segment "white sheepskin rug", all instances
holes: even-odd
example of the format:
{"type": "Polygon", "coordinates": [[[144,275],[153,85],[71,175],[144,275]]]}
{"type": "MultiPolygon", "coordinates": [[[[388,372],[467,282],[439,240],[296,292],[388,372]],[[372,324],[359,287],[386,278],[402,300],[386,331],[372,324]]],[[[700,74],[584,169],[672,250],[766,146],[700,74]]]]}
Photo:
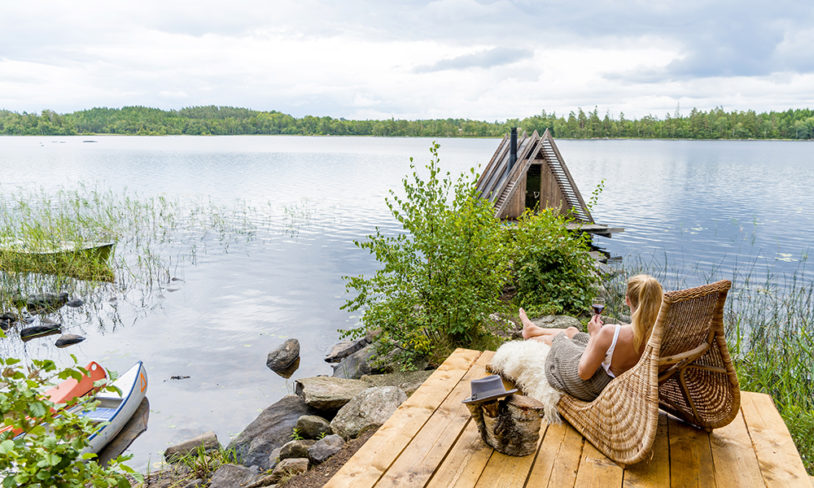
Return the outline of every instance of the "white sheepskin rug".
{"type": "Polygon", "coordinates": [[[545,361],[551,346],[541,342],[531,340],[529,341],[516,341],[508,342],[500,346],[493,357],[488,368],[491,372],[498,374],[512,380],[515,384],[524,394],[541,402],[544,406],[544,418],[549,423],[557,423],[561,422],[556,406],[561,397],[562,393],[552,387],[547,380],[545,372],[545,361]]]}

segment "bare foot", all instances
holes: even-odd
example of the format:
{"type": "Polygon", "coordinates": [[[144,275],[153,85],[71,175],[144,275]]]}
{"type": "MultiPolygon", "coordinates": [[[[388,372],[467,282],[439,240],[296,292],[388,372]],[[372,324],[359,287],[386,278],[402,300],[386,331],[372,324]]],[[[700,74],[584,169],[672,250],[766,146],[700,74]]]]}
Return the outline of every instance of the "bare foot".
{"type": "Polygon", "coordinates": [[[523,308],[519,308],[519,317],[523,326],[522,333],[522,337],[527,340],[527,339],[538,336],[540,335],[542,329],[529,320],[523,308]]]}

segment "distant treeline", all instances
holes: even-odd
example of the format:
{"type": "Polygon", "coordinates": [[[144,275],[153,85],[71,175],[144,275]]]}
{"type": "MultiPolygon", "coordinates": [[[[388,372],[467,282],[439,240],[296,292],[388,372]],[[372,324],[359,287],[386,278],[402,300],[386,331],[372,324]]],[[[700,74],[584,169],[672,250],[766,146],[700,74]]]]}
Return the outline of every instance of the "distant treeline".
{"type": "Polygon", "coordinates": [[[521,119],[511,119],[504,122],[491,122],[462,119],[397,120],[348,120],[341,118],[307,116],[299,118],[275,111],[266,112],[234,107],[205,106],[171,110],[135,106],[120,108],[96,108],[64,114],[46,110],[40,114],[0,110],[0,134],[19,135],[127,134],[132,135],[236,135],[259,134],[402,136],[429,137],[501,137],[513,126],[528,131],[550,129],[555,137],[566,138],[673,138],[708,139],[814,139],[814,110],[798,109],[779,112],[757,113],[751,110],[727,112],[720,108],[704,111],[693,109],[688,115],[668,114],[661,119],[650,115],[637,119],[626,119],[623,113],[616,118],[607,113],[601,116],[596,108],[587,113],[580,109],[565,116],[545,113],[521,119]]]}

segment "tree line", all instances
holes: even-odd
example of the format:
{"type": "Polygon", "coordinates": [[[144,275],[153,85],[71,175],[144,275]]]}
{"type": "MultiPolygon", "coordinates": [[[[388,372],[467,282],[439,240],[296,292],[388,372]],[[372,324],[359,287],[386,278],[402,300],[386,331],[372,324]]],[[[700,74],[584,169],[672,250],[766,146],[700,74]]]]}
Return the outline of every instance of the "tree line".
{"type": "Polygon", "coordinates": [[[491,122],[458,118],[415,120],[349,120],[341,118],[306,116],[299,118],[276,111],[260,111],[234,107],[212,106],[189,107],[178,110],[165,110],[140,106],[119,108],[96,108],[63,114],[44,109],[40,114],[0,110],[0,135],[66,135],[89,134],[162,135],[249,135],[255,134],[395,136],[416,137],[501,137],[513,126],[529,132],[536,130],[541,133],[548,127],[556,138],[668,138],[705,139],[814,139],[814,109],[791,109],[779,112],[729,111],[717,108],[706,111],[693,109],[686,115],[675,113],[659,117],[648,115],[638,119],[627,119],[623,113],[613,118],[608,111],[601,117],[597,109],[587,112],[580,109],[567,115],[546,112],[525,118],[491,122]]]}

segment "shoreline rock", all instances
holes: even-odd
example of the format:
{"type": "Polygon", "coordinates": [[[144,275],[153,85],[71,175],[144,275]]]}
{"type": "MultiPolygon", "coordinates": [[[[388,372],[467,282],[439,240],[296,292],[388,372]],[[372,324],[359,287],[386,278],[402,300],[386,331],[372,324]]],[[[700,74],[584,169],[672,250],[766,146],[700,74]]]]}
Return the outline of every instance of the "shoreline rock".
{"type": "Polygon", "coordinates": [[[302,378],[295,381],[295,393],[305,404],[314,409],[324,411],[333,412],[337,411],[350,401],[355,396],[369,386],[360,380],[321,376],[317,377],[302,378]]]}
{"type": "MultiPolygon", "coordinates": [[[[298,339],[292,338],[287,340],[277,348],[268,354],[266,363],[267,367],[276,373],[287,373],[299,358],[300,352],[300,345],[298,339]]],[[[290,376],[293,371],[288,374],[290,376]]]]}
{"type": "Polygon", "coordinates": [[[354,438],[367,429],[380,426],[392,415],[401,403],[407,399],[407,395],[399,388],[394,386],[371,387],[360,393],[338,411],[331,423],[331,427],[334,432],[346,439],[354,438]]]}

